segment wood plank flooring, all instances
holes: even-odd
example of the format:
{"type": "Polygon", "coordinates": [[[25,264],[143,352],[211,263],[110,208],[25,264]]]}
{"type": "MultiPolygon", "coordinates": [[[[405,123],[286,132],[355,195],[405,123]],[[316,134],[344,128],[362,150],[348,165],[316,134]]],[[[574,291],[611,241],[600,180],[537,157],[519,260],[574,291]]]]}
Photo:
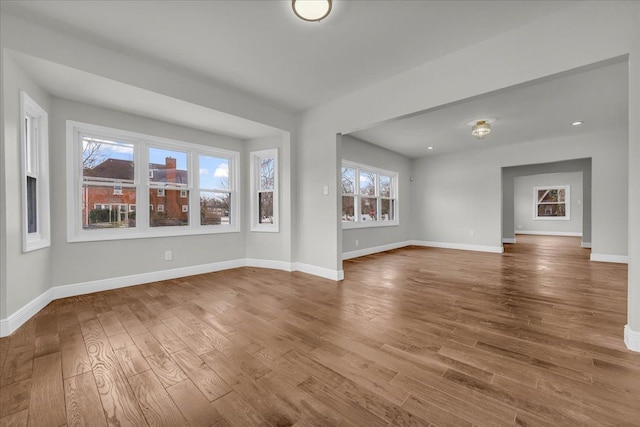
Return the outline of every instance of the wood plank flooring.
{"type": "Polygon", "coordinates": [[[625,349],[622,338],[626,315],[626,265],[589,262],[589,249],[581,249],[579,238],[519,236],[517,245],[508,245],[503,255],[428,248],[410,247],[345,261],[345,281],[337,283],[307,275],[246,267],[54,301],[12,335],[0,341],[0,426],[138,426],[142,425],[201,426],[329,426],[334,425],[399,426],[640,425],[640,354],[625,349]]]}

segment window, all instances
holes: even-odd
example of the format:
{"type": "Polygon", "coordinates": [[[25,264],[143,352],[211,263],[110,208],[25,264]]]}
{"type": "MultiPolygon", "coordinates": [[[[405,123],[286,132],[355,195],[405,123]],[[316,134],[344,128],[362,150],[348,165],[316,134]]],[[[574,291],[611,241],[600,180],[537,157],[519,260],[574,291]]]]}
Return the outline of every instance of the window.
{"type": "Polygon", "coordinates": [[[22,177],[23,209],[23,253],[50,246],[50,221],[49,188],[48,127],[48,114],[31,98],[24,92],[20,92],[20,105],[22,122],[21,131],[22,177]]]}
{"type": "Polygon", "coordinates": [[[368,166],[346,161],[342,163],[341,176],[342,204],[342,216],[343,228],[394,225],[398,225],[397,199],[397,190],[398,174],[368,166]]]}
{"type": "Polygon", "coordinates": [[[278,207],[278,162],[277,164],[278,153],[277,149],[270,149],[261,151],[252,152],[250,157],[251,177],[251,214],[252,220],[251,227],[252,231],[279,232],[278,207]]]}
{"type": "Polygon", "coordinates": [[[534,215],[533,219],[538,220],[570,220],[570,186],[566,185],[564,186],[535,187],[533,192],[534,210],[534,215]]]}
{"type": "Polygon", "coordinates": [[[237,182],[236,177],[239,153],[92,125],[67,121],[67,152],[69,168],[67,176],[68,196],[68,241],[77,241],[121,239],[144,237],[231,232],[239,231],[239,225],[235,194],[237,182]],[[201,199],[197,196],[203,188],[214,193],[218,199],[224,199],[224,206],[216,211],[219,215],[217,221],[202,222],[200,216],[201,199]],[[216,159],[218,167],[209,169],[204,159],[216,159]],[[149,210],[137,211],[135,207],[149,205],[149,210]],[[209,188],[210,179],[216,180],[216,186],[209,188]],[[219,181],[224,174],[224,185],[219,181]]]}

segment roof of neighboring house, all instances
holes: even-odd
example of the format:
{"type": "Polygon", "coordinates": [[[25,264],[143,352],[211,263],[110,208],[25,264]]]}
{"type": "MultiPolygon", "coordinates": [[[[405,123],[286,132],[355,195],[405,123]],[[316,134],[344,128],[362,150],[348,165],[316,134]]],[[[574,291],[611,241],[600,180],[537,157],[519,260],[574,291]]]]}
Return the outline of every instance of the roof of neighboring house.
{"type": "MultiPolygon", "coordinates": [[[[92,168],[84,168],[84,176],[107,179],[120,180],[134,180],[134,161],[109,158],[92,168]]],[[[188,183],[188,175],[186,170],[172,169],[167,169],[166,165],[160,164],[150,164],[149,166],[153,173],[153,181],[160,182],[166,182],[184,184],[188,183]],[[174,173],[175,178],[171,177],[174,173]]]]}
{"type": "Polygon", "coordinates": [[[133,161],[127,160],[109,158],[92,168],[84,168],[84,176],[125,180],[134,180],[134,165],[133,161]]]}

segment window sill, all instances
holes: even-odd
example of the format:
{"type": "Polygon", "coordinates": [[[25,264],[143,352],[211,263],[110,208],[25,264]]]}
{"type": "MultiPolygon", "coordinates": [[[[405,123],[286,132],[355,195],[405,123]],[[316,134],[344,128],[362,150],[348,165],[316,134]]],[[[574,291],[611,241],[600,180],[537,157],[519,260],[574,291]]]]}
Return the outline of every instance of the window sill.
{"type": "Polygon", "coordinates": [[[37,240],[27,241],[24,246],[23,251],[23,253],[26,253],[30,252],[49,247],[51,246],[50,240],[48,239],[39,239],[37,240]]]}
{"type": "Polygon", "coordinates": [[[550,221],[569,221],[570,219],[570,217],[534,217],[533,220],[550,221]]]}
{"type": "Polygon", "coordinates": [[[144,239],[148,238],[169,237],[191,236],[198,235],[207,235],[229,233],[235,233],[240,232],[240,226],[211,226],[217,228],[207,229],[185,229],[181,227],[164,227],[160,230],[130,231],[130,229],[114,231],[100,230],[92,232],[82,231],[74,235],[68,237],[67,242],[71,243],[80,242],[106,241],[115,240],[144,239]]]}
{"type": "Polygon", "coordinates": [[[342,222],[342,229],[353,229],[368,228],[387,227],[398,226],[400,222],[396,221],[366,221],[364,222],[342,222]]]}
{"type": "Polygon", "coordinates": [[[274,233],[278,233],[279,231],[279,225],[277,224],[262,224],[258,225],[253,225],[251,228],[251,232],[259,232],[274,233]]]}

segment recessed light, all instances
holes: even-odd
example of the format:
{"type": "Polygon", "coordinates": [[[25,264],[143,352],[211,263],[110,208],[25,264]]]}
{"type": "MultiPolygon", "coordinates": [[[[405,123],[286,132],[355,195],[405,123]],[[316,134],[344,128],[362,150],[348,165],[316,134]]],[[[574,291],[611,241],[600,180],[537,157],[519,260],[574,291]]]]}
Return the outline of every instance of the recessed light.
{"type": "Polygon", "coordinates": [[[432,150],[435,148],[433,146],[429,146],[428,145],[427,150],[432,150]]]}
{"type": "Polygon", "coordinates": [[[570,124],[573,126],[579,126],[585,123],[583,122],[585,121],[575,121],[570,124]]]}

